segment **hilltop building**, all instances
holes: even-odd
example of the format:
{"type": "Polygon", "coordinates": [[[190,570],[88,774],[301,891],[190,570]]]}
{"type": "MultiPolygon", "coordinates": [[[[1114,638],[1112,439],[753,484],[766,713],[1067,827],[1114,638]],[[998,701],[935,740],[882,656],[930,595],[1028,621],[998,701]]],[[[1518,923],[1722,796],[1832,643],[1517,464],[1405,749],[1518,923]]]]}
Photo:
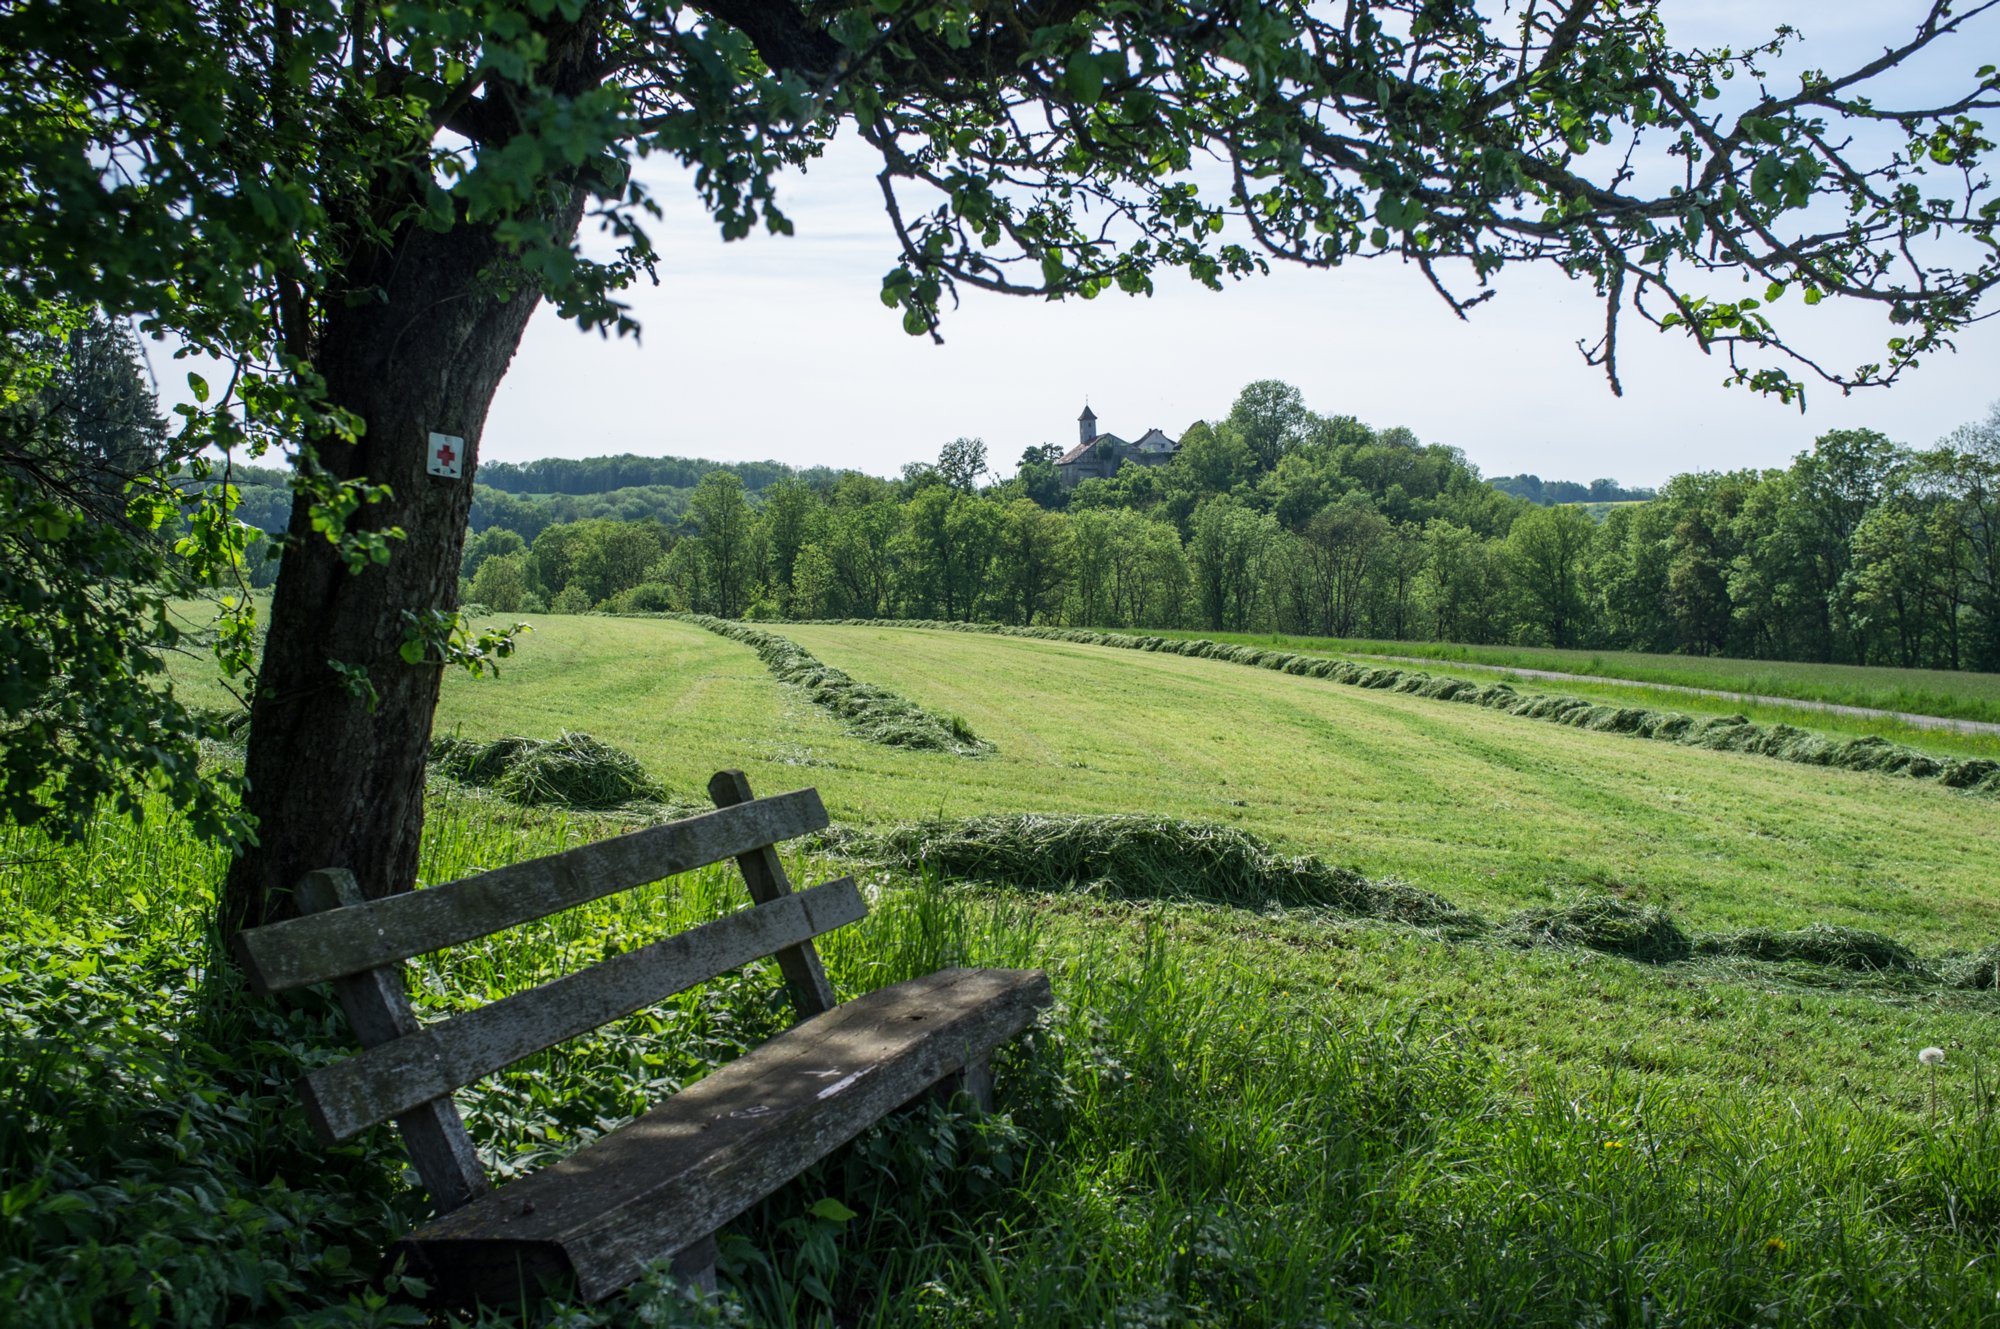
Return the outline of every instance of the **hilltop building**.
{"type": "Polygon", "coordinates": [[[1110,433],[1099,433],[1095,413],[1087,405],[1079,418],[1079,443],[1055,462],[1057,474],[1064,489],[1072,489],[1083,480],[1113,476],[1126,461],[1148,466],[1164,465],[1178,453],[1181,444],[1154,427],[1132,442],[1110,433]]]}

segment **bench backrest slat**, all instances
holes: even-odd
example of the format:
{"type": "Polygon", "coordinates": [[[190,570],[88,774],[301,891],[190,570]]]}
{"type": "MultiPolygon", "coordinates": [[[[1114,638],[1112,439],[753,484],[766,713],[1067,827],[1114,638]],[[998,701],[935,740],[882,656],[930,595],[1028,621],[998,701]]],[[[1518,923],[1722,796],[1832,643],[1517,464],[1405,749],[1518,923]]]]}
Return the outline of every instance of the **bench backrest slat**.
{"type": "Polygon", "coordinates": [[[330,1143],[351,1137],[373,1124],[445,1095],[498,1069],[731,970],[864,917],[867,909],[850,877],[791,894],[602,961],[592,967],[407,1034],[307,1076],[301,1083],[309,1117],[322,1140],[330,1143]]]}
{"type": "Polygon", "coordinates": [[[268,994],[347,976],[477,938],[617,892],[740,855],[826,827],[829,819],[816,790],[810,789],[754,800],[433,887],[287,920],[236,935],[236,955],[257,991],[268,994]]]}

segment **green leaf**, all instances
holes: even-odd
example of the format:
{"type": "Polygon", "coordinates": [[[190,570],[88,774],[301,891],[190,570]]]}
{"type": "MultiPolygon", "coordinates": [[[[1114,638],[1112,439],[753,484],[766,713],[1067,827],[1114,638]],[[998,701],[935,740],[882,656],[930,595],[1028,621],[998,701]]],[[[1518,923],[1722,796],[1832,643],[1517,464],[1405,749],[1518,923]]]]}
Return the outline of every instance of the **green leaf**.
{"type": "Polygon", "coordinates": [[[1073,56],[1065,70],[1062,81],[1064,89],[1074,100],[1085,106],[1095,105],[1101,97],[1105,78],[1104,59],[1096,54],[1086,51],[1073,56]]]}
{"type": "Polygon", "coordinates": [[[834,1224],[844,1224],[858,1217],[857,1213],[835,1198],[827,1197],[819,1200],[812,1205],[809,1211],[813,1217],[834,1224]]]}

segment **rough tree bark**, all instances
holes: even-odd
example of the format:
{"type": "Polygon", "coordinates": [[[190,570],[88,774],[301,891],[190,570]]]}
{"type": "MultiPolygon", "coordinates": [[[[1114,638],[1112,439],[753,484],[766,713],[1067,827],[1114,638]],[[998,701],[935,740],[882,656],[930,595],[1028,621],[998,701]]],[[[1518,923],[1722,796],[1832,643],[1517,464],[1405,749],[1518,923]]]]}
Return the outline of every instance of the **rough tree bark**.
{"type": "MultiPolygon", "coordinates": [[[[290,888],[308,871],[336,867],[350,870],[371,899],[414,886],[422,826],[425,765],[443,667],[404,662],[405,612],[456,609],[458,576],[481,434],[494,396],[539,299],[527,290],[502,300],[490,277],[508,261],[491,228],[461,223],[442,233],[406,223],[386,242],[357,258],[342,285],[371,297],[326,300],[314,341],[314,360],[333,403],[356,413],[367,425],[357,442],[320,441],[314,448],[319,463],[340,479],[364,478],[391,488],[391,496],[355,515],[355,528],[402,528],[416,537],[392,542],[389,562],[352,574],[327,539],[312,529],[310,503],[296,500],[255,692],[246,761],[246,808],[257,820],[258,841],[232,863],[219,916],[227,932],[290,915],[290,888]],[[452,480],[426,474],[432,431],[465,439],[464,474],[452,480]],[[351,689],[330,662],[365,667],[376,696],[373,706],[351,689]]],[[[572,30],[556,48],[550,81],[577,87],[592,77],[593,34],[572,30]]],[[[586,194],[575,185],[552,190],[541,215],[558,236],[572,237],[580,224],[586,194]]]]}

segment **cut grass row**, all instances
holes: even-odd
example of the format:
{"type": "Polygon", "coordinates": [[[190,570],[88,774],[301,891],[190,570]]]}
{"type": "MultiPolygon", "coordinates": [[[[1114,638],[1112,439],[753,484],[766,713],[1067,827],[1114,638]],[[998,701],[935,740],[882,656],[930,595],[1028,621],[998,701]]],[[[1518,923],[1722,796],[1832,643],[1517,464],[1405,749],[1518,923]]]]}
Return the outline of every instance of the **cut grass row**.
{"type": "Polygon", "coordinates": [[[1992,722],[2000,722],[2000,674],[1610,651],[1567,650],[1552,648],[1156,629],[1105,629],[1159,637],[1200,638],[1300,652],[1341,656],[1387,656],[1602,676],[1622,679],[1992,722]]]}

